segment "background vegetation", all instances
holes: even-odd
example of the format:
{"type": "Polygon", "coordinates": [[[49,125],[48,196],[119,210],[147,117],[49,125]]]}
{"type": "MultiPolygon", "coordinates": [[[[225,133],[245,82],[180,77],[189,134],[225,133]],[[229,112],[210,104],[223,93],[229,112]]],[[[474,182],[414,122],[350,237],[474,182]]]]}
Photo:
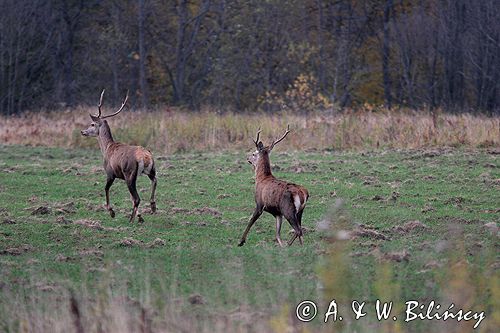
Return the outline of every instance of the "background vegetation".
{"type": "MultiPolygon", "coordinates": [[[[150,112],[130,112],[126,110],[116,117],[108,120],[115,139],[126,143],[146,146],[156,153],[163,153],[201,151],[238,151],[243,154],[252,148],[252,139],[259,127],[263,129],[264,138],[269,140],[279,137],[289,123],[293,133],[287,140],[287,145],[291,148],[303,151],[314,150],[365,150],[395,148],[420,148],[445,146],[479,148],[494,148],[500,146],[500,121],[498,117],[475,116],[468,114],[455,115],[436,112],[432,113],[404,110],[396,112],[381,108],[365,108],[356,111],[346,110],[342,113],[311,112],[307,115],[301,115],[292,111],[269,114],[265,113],[228,113],[220,114],[214,111],[207,111],[195,113],[172,109],[168,112],[161,110],[150,112]]],[[[96,140],[82,137],[80,131],[88,127],[90,123],[89,113],[95,113],[97,108],[86,108],[81,107],[61,112],[37,112],[25,113],[20,117],[0,116],[0,141],[9,144],[18,144],[38,146],[85,148],[97,148],[96,140]]],[[[111,113],[110,109],[105,109],[103,113],[111,113]]]]}
{"type": "Polygon", "coordinates": [[[169,1],[147,0],[3,0],[0,16],[0,114],[14,114],[26,109],[35,110],[95,103],[102,88],[108,88],[108,98],[117,104],[129,88],[134,109],[165,105],[185,105],[193,109],[208,106],[221,110],[288,110],[307,112],[313,109],[334,109],[367,104],[423,109],[440,107],[449,111],[457,111],[498,113],[500,100],[500,12],[497,1],[439,0],[414,1],[398,0],[268,0],[264,1],[188,0],[169,1]]]}

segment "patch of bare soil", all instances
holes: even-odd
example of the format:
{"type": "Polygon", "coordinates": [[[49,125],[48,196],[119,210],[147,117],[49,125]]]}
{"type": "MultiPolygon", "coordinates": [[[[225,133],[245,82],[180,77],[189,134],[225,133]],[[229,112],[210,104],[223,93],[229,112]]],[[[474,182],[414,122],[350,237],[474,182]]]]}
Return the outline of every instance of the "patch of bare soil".
{"type": "Polygon", "coordinates": [[[385,240],[390,240],[390,238],[384,234],[378,231],[371,227],[364,225],[358,225],[356,229],[355,229],[350,232],[351,238],[362,237],[385,240]]]}
{"type": "Polygon", "coordinates": [[[421,222],[417,220],[413,220],[415,221],[409,221],[402,225],[396,226],[392,229],[395,231],[401,234],[405,234],[411,232],[416,229],[429,229],[429,227],[421,222]]]}
{"type": "Polygon", "coordinates": [[[59,253],[61,254],[57,254],[55,258],[55,261],[62,262],[67,262],[76,260],[76,258],[70,256],[66,256],[66,255],[59,253]]]}
{"type": "Polygon", "coordinates": [[[125,238],[119,242],[118,241],[118,245],[125,247],[129,247],[142,245],[141,244],[141,242],[132,238],[125,238]]]}
{"type": "Polygon", "coordinates": [[[484,228],[485,228],[493,235],[498,237],[499,235],[499,228],[497,224],[498,223],[493,222],[489,222],[489,223],[484,224],[484,228]]]}
{"type": "Polygon", "coordinates": [[[56,214],[69,214],[76,213],[77,209],[76,211],[75,203],[73,202],[68,202],[66,203],[59,203],[54,206],[54,207],[56,214]]]}
{"type": "Polygon", "coordinates": [[[58,216],[55,221],[56,223],[66,225],[71,224],[74,222],[72,221],[67,219],[63,216],[58,216]]]}
{"type": "Polygon", "coordinates": [[[492,149],[487,149],[487,153],[493,155],[500,155],[500,148],[490,148],[492,149]]]}
{"type": "Polygon", "coordinates": [[[435,260],[431,260],[424,265],[424,269],[429,269],[438,268],[442,267],[442,264],[435,260]]]}
{"type": "Polygon", "coordinates": [[[167,245],[166,244],[166,243],[163,239],[157,238],[151,242],[146,245],[146,247],[151,248],[159,247],[167,245]]]}
{"type": "Polygon", "coordinates": [[[366,186],[373,186],[380,187],[380,182],[378,178],[373,176],[363,176],[362,179],[363,179],[363,183],[362,184],[366,186]]]}
{"type": "Polygon", "coordinates": [[[47,206],[39,206],[32,211],[31,215],[35,215],[37,216],[42,215],[46,215],[51,213],[51,208],[47,206]]]}
{"type": "Polygon", "coordinates": [[[97,230],[102,230],[104,229],[100,221],[89,219],[82,219],[75,221],[74,224],[81,225],[85,227],[97,230]]]}
{"type": "Polygon", "coordinates": [[[3,219],[1,224],[8,224],[13,225],[11,224],[15,224],[17,223],[13,220],[9,218],[5,218],[3,219]]]}
{"type": "Polygon", "coordinates": [[[379,195],[375,195],[371,200],[374,201],[385,201],[385,198],[383,196],[379,195]]]}
{"type": "Polygon", "coordinates": [[[33,250],[33,247],[27,244],[24,244],[24,245],[17,247],[8,248],[4,250],[0,250],[0,255],[10,255],[14,256],[21,255],[25,253],[33,250]]]}
{"type": "Polygon", "coordinates": [[[428,204],[424,205],[424,206],[421,211],[422,213],[426,213],[430,212],[435,211],[435,209],[432,205],[428,204]]]}
{"type": "Polygon", "coordinates": [[[202,295],[196,294],[195,294],[188,297],[188,302],[193,305],[200,305],[205,304],[205,301],[202,295]]]}
{"type": "Polygon", "coordinates": [[[19,166],[13,166],[9,167],[2,169],[2,172],[7,173],[12,173],[16,172],[21,169],[20,168],[19,166]]]}
{"type": "Polygon", "coordinates": [[[85,249],[78,252],[78,255],[81,257],[96,257],[101,258],[104,256],[104,252],[100,250],[92,248],[88,249],[85,249]]]}
{"type": "Polygon", "coordinates": [[[60,286],[55,283],[49,283],[39,282],[34,285],[36,289],[37,289],[43,292],[54,292],[62,287],[60,287],[60,286]]]}
{"type": "Polygon", "coordinates": [[[481,211],[484,213],[500,213],[500,208],[496,208],[498,209],[488,209],[481,211]]]}

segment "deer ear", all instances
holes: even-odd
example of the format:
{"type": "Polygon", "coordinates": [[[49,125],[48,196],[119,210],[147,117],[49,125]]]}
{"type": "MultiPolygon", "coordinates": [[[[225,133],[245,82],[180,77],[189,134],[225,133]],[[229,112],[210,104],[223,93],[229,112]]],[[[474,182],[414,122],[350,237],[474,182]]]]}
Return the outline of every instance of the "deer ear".
{"type": "Polygon", "coordinates": [[[99,117],[93,116],[91,113],[90,116],[92,120],[92,121],[97,122],[99,119],[99,117]]]}
{"type": "Polygon", "coordinates": [[[264,146],[262,142],[260,141],[257,145],[258,150],[260,151],[264,149],[264,146]]]}

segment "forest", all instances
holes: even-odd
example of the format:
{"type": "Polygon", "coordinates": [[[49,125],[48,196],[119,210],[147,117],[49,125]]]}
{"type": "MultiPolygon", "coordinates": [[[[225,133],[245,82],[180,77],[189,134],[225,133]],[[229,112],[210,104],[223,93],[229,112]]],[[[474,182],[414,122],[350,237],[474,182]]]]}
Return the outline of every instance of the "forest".
{"type": "Polygon", "coordinates": [[[394,0],[232,0],[168,0],[2,0],[0,15],[0,114],[18,114],[24,111],[54,110],[76,106],[94,105],[102,89],[106,87],[109,103],[119,103],[128,89],[132,109],[150,109],[174,106],[189,110],[211,109],[236,112],[289,110],[306,114],[311,111],[327,112],[359,107],[424,110],[438,109],[453,112],[500,114],[500,13],[498,0],[424,0],[416,1],[394,0]]]}

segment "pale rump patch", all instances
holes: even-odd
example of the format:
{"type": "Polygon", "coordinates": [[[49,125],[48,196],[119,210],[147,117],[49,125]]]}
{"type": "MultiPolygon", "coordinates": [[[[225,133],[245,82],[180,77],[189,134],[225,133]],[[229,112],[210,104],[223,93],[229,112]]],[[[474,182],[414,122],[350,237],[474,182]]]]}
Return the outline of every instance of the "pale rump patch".
{"type": "Polygon", "coordinates": [[[299,195],[295,195],[294,198],[294,204],[297,212],[299,212],[299,211],[301,207],[301,201],[299,195]]]}
{"type": "Polygon", "coordinates": [[[135,151],[135,156],[138,162],[138,175],[143,174],[144,174],[148,175],[151,171],[153,166],[151,153],[150,152],[146,150],[139,149],[135,151]]]}

